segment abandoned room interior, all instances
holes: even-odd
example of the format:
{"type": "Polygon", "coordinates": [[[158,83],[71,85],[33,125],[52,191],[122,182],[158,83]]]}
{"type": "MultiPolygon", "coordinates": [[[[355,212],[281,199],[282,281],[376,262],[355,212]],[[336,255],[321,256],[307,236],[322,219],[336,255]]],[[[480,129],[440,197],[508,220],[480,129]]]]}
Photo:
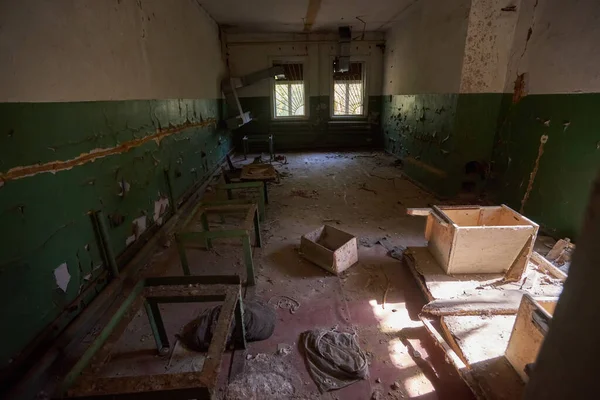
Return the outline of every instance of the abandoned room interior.
{"type": "Polygon", "coordinates": [[[600,279],[600,47],[600,2],[594,0],[59,0],[0,0],[0,302],[2,321],[0,353],[0,399],[341,400],[432,399],[597,399],[596,372],[600,356],[598,290],[600,279]]]}

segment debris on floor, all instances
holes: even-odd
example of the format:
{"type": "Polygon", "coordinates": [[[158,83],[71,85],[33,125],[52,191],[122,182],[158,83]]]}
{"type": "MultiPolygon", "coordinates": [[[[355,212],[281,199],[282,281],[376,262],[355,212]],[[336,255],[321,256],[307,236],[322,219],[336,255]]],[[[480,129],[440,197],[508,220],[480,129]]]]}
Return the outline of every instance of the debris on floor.
{"type": "Polygon", "coordinates": [[[365,378],[368,373],[368,365],[367,358],[359,346],[356,334],[341,332],[334,330],[318,329],[304,332],[301,338],[301,344],[305,353],[310,374],[314,381],[322,392],[340,389],[365,378]]]}
{"type": "Polygon", "coordinates": [[[575,249],[575,244],[571,243],[569,238],[559,239],[545,257],[549,261],[557,267],[564,273],[568,273],[569,268],[571,261],[572,255],[575,249]]]}
{"type": "Polygon", "coordinates": [[[294,196],[310,199],[314,199],[318,198],[319,194],[316,190],[309,191],[302,189],[294,189],[292,190],[291,191],[291,195],[294,196]]]}
{"type": "MultiPolygon", "coordinates": [[[[273,333],[276,321],[276,315],[272,307],[263,302],[249,300],[244,303],[244,323],[246,340],[250,342],[264,340],[270,337],[273,333]]],[[[221,308],[219,305],[205,311],[199,316],[184,327],[180,336],[182,343],[188,348],[195,351],[207,351],[213,336],[213,332],[216,327],[221,308]]],[[[236,321],[233,321],[229,334],[229,341],[231,341],[232,334],[235,330],[236,321]]]]}
{"type": "Polygon", "coordinates": [[[359,244],[364,247],[372,247],[376,245],[380,245],[384,247],[388,251],[387,255],[391,257],[401,261],[406,247],[402,246],[396,246],[391,243],[388,237],[376,238],[375,239],[371,238],[363,237],[359,239],[359,244]]]}
{"type": "Polygon", "coordinates": [[[267,400],[298,399],[297,394],[302,386],[300,375],[284,358],[261,353],[250,359],[245,361],[245,366],[244,373],[237,377],[227,386],[225,399],[230,400],[267,400]]]}
{"type": "Polygon", "coordinates": [[[293,314],[297,311],[301,304],[296,300],[290,297],[283,295],[280,296],[274,296],[268,300],[268,304],[274,306],[275,309],[288,309],[291,314],[293,314]]]}

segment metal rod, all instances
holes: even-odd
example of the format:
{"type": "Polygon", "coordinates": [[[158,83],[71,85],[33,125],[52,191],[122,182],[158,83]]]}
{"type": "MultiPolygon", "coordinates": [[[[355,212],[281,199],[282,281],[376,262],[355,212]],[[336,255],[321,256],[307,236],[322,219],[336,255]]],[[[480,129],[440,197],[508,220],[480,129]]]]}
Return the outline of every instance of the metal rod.
{"type": "Polygon", "coordinates": [[[151,328],[156,344],[158,353],[161,355],[165,355],[169,353],[170,343],[169,345],[168,337],[157,302],[148,298],[147,301],[144,303],[147,314],[151,328]]]}
{"type": "Polygon", "coordinates": [[[167,187],[169,200],[173,214],[176,212],[178,208],[175,200],[174,193],[172,185],[171,177],[170,176],[169,169],[165,168],[164,171],[165,179],[167,187]]]}
{"type": "Polygon", "coordinates": [[[179,255],[182,268],[184,275],[189,276],[191,275],[187,258],[185,247],[182,239],[179,234],[180,233],[175,233],[175,239],[179,255]]]}
{"type": "Polygon", "coordinates": [[[248,234],[242,238],[243,243],[244,257],[246,265],[247,273],[247,285],[251,286],[255,286],[254,265],[253,267],[252,251],[248,234]]]}
{"type": "Polygon", "coordinates": [[[139,294],[141,293],[144,287],[144,280],[140,280],[135,286],[107,324],[73,367],[66,376],[60,388],[60,392],[64,394],[73,384],[78,377],[91,361],[94,356],[101,348],[130,308],[139,294]]]}
{"type": "Polygon", "coordinates": [[[104,261],[111,272],[114,278],[119,277],[119,270],[114,253],[110,244],[108,230],[105,223],[104,218],[102,211],[92,211],[91,213],[93,221],[96,226],[97,231],[99,239],[99,246],[104,256],[104,261]]]}
{"type": "Polygon", "coordinates": [[[254,221],[255,237],[255,243],[256,247],[262,247],[262,240],[261,236],[260,227],[259,215],[258,211],[255,211],[254,221]]]}

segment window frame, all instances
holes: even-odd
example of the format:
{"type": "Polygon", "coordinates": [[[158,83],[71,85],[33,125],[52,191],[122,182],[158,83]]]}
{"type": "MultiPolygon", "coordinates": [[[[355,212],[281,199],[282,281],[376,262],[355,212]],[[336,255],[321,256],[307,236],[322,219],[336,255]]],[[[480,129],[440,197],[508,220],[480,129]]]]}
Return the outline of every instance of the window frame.
{"type": "Polygon", "coordinates": [[[332,56],[329,63],[330,95],[330,118],[333,120],[358,120],[366,119],[368,115],[368,88],[367,75],[368,63],[366,59],[362,58],[358,58],[350,57],[350,63],[362,63],[362,80],[363,86],[362,90],[363,106],[363,110],[362,114],[356,115],[335,115],[335,85],[333,63],[336,57],[332,56]]]}
{"type": "Polygon", "coordinates": [[[276,116],[275,88],[277,81],[274,79],[270,79],[270,95],[271,121],[300,121],[307,120],[309,116],[308,80],[307,79],[308,74],[306,57],[270,57],[269,59],[270,65],[287,63],[292,64],[302,64],[303,73],[303,77],[302,81],[292,81],[287,83],[291,84],[294,82],[299,82],[303,83],[304,105],[304,115],[282,116],[276,116]]]}

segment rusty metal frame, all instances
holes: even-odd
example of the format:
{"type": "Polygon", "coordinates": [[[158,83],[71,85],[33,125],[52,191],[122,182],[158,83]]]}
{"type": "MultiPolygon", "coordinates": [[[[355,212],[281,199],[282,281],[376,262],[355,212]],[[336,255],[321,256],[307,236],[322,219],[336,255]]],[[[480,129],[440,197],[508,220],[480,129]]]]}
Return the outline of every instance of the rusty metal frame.
{"type": "Polygon", "coordinates": [[[247,277],[246,281],[249,286],[255,286],[255,275],[252,252],[252,247],[250,241],[250,231],[254,229],[256,247],[262,247],[262,242],[260,228],[260,221],[259,212],[256,204],[250,203],[243,203],[227,201],[219,201],[215,202],[203,202],[198,204],[183,223],[181,228],[174,234],[182,268],[184,275],[189,276],[191,275],[189,264],[186,253],[186,243],[199,243],[207,249],[212,249],[212,239],[231,238],[240,238],[242,241],[244,260],[246,265],[247,277]],[[244,221],[241,227],[237,229],[210,230],[207,217],[208,214],[215,214],[240,213],[241,211],[246,213],[244,221]],[[198,231],[197,228],[190,227],[191,223],[198,218],[201,220],[202,227],[202,231],[198,231]]]}
{"type": "Polygon", "coordinates": [[[234,336],[235,347],[245,349],[246,345],[243,318],[243,305],[240,276],[184,276],[147,278],[138,282],[133,288],[107,324],[65,377],[57,394],[57,398],[96,399],[137,399],[164,398],[168,396],[169,400],[206,399],[214,400],[223,354],[227,346],[232,320],[236,320],[234,336]],[[120,335],[113,335],[117,327],[127,325],[135,315],[138,308],[144,303],[146,309],[159,354],[168,354],[170,347],[158,304],[172,303],[213,302],[223,301],[221,310],[203,368],[200,372],[122,377],[97,377],[92,374],[81,376],[83,371],[87,372],[95,355],[103,350],[110,342],[114,343],[120,335]]]}

